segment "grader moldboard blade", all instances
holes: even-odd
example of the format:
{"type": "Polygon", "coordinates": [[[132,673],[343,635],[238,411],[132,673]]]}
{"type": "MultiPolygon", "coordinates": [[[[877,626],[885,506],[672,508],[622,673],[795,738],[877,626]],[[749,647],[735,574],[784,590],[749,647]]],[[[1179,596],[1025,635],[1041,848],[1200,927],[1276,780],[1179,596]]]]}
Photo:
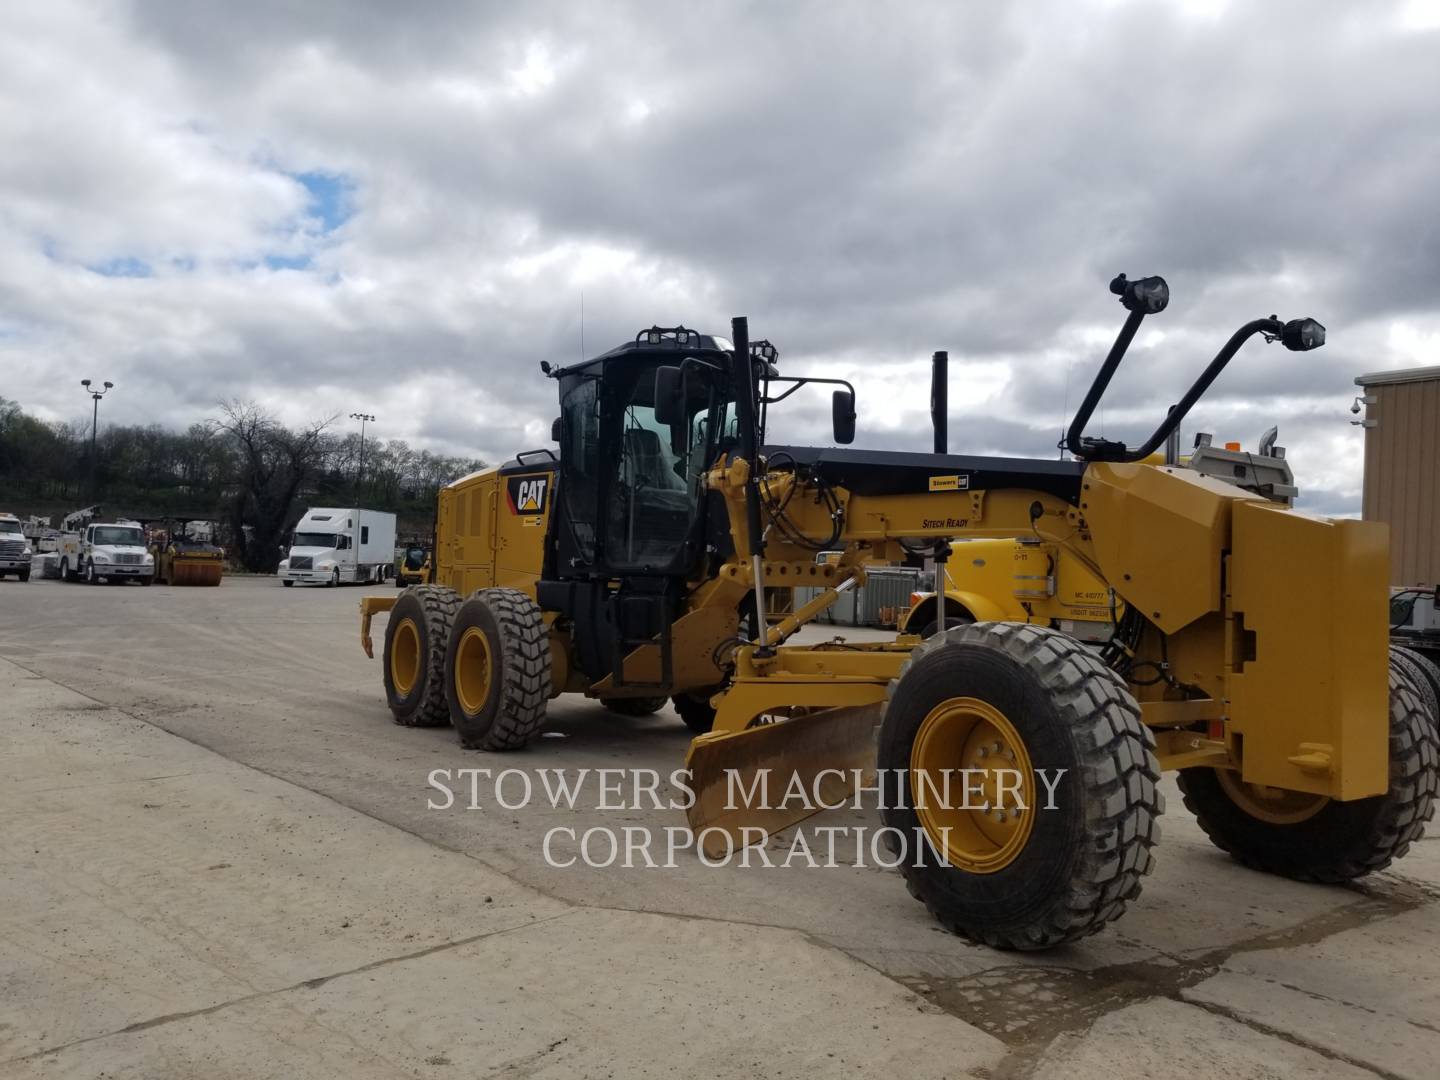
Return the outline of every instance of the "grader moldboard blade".
{"type": "Polygon", "coordinates": [[[719,858],[757,839],[754,829],[772,835],[846,799],[854,791],[857,774],[867,786],[873,783],[876,752],[875,737],[882,713],[879,704],[830,709],[733,732],[713,732],[694,739],[685,760],[696,799],[686,814],[700,849],[710,858],[719,858]]]}

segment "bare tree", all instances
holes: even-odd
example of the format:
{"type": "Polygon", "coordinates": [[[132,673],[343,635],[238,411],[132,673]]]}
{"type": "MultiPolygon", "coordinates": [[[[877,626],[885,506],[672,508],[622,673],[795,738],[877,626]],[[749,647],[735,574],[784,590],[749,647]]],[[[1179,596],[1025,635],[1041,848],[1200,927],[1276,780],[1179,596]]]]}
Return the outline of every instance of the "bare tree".
{"type": "Polygon", "coordinates": [[[332,416],[299,430],[289,430],[253,402],[233,401],[220,405],[221,415],[214,423],[227,436],[236,459],[236,487],[227,502],[227,515],[237,556],[244,567],[255,572],[274,573],[281,557],[281,542],[295,502],[303,487],[321,472],[331,448],[324,431],[336,419],[332,416]]]}

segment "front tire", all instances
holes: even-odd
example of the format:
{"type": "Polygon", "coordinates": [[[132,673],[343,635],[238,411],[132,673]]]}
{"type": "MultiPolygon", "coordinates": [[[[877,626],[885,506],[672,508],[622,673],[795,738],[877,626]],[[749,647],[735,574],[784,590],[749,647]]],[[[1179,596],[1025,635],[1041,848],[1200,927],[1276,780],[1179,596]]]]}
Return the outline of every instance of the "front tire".
{"type": "Polygon", "coordinates": [[[289,588],[294,586],[295,582],[292,580],[286,579],[282,579],[281,583],[283,587],[289,588]]]}
{"type": "Polygon", "coordinates": [[[716,711],[710,700],[715,691],[701,691],[675,695],[672,700],[675,710],[688,729],[697,734],[709,733],[713,728],[716,711]]]}
{"type": "Polygon", "coordinates": [[[29,582],[31,573],[30,568],[26,568],[18,573],[17,577],[20,582],[29,582]]]}
{"type": "Polygon", "coordinates": [[[84,579],[87,584],[96,585],[100,585],[100,577],[96,575],[93,559],[86,560],[84,571],[84,579]]]}
{"type": "Polygon", "coordinates": [[[1398,661],[1408,674],[1429,710],[1430,715],[1436,724],[1440,726],[1440,668],[1426,655],[1413,649],[1392,645],[1390,651],[1392,662],[1398,661]]]}
{"type": "Polygon", "coordinates": [[[1245,866],[1299,880],[1335,883],[1351,880],[1387,867],[1421,837],[1434,812],[1440,737],[1406,665],[1392,658],[1389,676],[1389,789],[1385,794],[1348,802],[1247,784],[1234,773],[1205,768],[1181,769],[1178,782],[1185,803],[1211,841],[1245,866]]]}
{"type": "Polygon", "coordinates": [[[1143,725],[1136,700],[1097,656],[1069,637],[1048,628],[1010,623],[974,623],[947,631],[916,647],[889,689],[878,746],[883,825],[895,830],[905,854],[900,866],[909,889],[943,925],[964,936],[997,948],[1033,950],[1052,947],[1093,934],[1123,913],[1151,869],[1163,806],[1153,734],[1143,725]]]}
{"type": "Polygon", "coordinates": [[[465,748],[493,751],[517,750],[525,746],[541,730],[551,687],[551,660],[547,633],[539,606],[527,595],[513,588],[481,588],[462,603],[456,614],[445,661],[445,683],[450,718],[465,748]]]}
{"type": "Polygon", "coordinates": [[[461,600],[454,590],[441,586],[420,586],[409,590],[397,599],[387,622],[383,655],[386,698],[395,722],[404,726],[421,727],[443,727],[450,719],[445,690],[445,659],[453,621],[461,600]]]}
{"type": "MultiPolygon", "coordinates": [[[[968,617],[946,615],[946,629],[954,629],[972,624],[975,619],[968,617]]],[[[927,640],[935,636],[939,629],[938,618],[927,623],[920,633],[921,638],[927,640]]]]}

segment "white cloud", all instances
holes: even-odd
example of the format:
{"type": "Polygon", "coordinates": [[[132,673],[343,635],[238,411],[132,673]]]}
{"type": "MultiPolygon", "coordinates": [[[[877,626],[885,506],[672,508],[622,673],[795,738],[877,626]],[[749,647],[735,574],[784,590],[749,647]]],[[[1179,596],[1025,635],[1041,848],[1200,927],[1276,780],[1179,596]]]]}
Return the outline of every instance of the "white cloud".
{"type": "MultiPolygon", "coordinates": [[[[423,13],[381,2],[116,4],[55,0],[0,8],[0,393],[47,417],[79,419],[82,375],[117,382],[102,411],[113,421],[189,424],[228,396],[256,397],[295,422],[362,409],[380,415],[377,431],[422,447],[499,458],[547,438],[555,391],[536,363],[577,356],[583,291],[585,350],[595,354],[657,321],[725,333],[735,312],[780,346],[785,371],[845,372],[861,391],[861,439],[872,445],[927,446],[929,353],[952,352],[953,447],[1051,457],[1059,428],[1108,347],[1122,314],[1104,288],[1115,271],[1169,276],[1174,301],[1138,338],[1104,414],[1107,433],[1146,434],[1235,325],[1260,314],[1313,314],[1330,327],[1331,345],[1304,357],[1250,344],[1186,424],[1249,442],[1277,420],[1303,486],[1338,510],[1358,503],[1357,432],[1345,423],[1355,373],[1440,360],[1440,245],[1429,208],[1440,172],[1433,35],[1421,4],[1394,4],[1387,18],[1340,3],[1055,4],[1043,15],[970,5],[831,3],[663,9],[640,4],[430,5],[423,13]],[[302,178],[320,174],[343,186],[347,218],[332,230],[302,178]]],[[[826,397],[798,397],[785,423],[800,437],[824,437],[826,397]]]]}

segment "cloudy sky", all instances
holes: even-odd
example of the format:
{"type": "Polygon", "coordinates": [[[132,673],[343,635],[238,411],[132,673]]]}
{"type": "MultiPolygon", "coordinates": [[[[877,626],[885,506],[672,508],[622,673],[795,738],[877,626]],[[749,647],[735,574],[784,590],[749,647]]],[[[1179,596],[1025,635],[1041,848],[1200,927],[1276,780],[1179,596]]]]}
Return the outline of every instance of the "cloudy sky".
{"type": "MultiPolygon", "coordinates": [[[[1357,373],[1440,361],[1440,4],[1363,2],[751,3],[544,3],[17,0],[0,8],[0,393],[47,419],[84,419],[80,377],[115,381],[103,419],[183,425],[210,415],[221,398],[257,398],[290,421],[369,410],[381,436],[495,460],[547,440],[555,393],[536,365],[602,351],[656,321],[724,333],[736,313],[780,347],[784,370],[847,376],[860,386],[860,446],[927,447],[928,353],[950,349],[955,450],[1047,456],[1124,315],[1105,287],[1115,273],[1166,275],[1173,304],[1145,325],[1104,413],[1106,435],[1139,438],[1237,325],[1256,315],[1314,315],[1330,328],[1330,345],[1307,355],[1253,342],[1186,424],[1249,445],[1277,422],[1311,510],[1357,511],[1362,437],[1347,421],[1357,373]]],[[[793,442],[824,439],[826,402],[819,394],[786,410],[793,442]]]]}

